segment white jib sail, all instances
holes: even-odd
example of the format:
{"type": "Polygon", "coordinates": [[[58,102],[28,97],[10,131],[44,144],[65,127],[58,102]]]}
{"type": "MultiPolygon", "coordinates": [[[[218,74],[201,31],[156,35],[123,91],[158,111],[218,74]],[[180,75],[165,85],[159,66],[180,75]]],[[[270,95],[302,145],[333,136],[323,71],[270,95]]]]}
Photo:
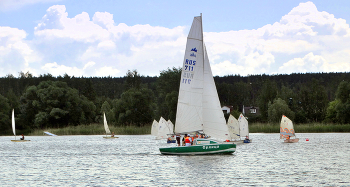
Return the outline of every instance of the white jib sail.
{"type": "Polygon", "coordinates": [[[12,127],[13,133],[16,137],[15,123],[14,112],[14,108],[12,111],[12,127]]]}
{"type": "Polygon", "coordinates": [[[152,134],[150,135],[157,136],[158,132],[158,125],[159,125],[157,121],[155,119],[152,124],[151,133],[152,134]]]}
{"type": "Polygon", "coordinates": [[[242,115],[244,114],[240,114],[239,119],[238,117],[238,121],[240,128],[240,136],[243,138],[245,138],[245,136],[249,136],[249,130],[248,123],[247,119],[242,115]]]}
{"type": "Polygon", "coordinates": [[[281,120],[280,127],[280,139],[286,138],[289,134],[290,137],[296,136],[295,135],[294,129],[292,121],[284,115],[283,115],[281,120]]]}
{"type": "Polygon", "coordinates": [[[227,123],[228,128],[229,132],[229,135],[231,140],[238,139],[240,138],[240,130],[238,121],[234,116],[230,115],[227,123]]]}
{"type": "Polygon", "coordinates": [[[111,133],[108,126],[105,114],[104,112],[104,126],[106,133],[106,134],[110,134],[111,133]]]}
{"type": "Polygon", "coordinates": [[[194,18],[187,40],[186,48],[185,52],[180,83],[180,87],[178,101],[176,117],[175,132],[176,133],[190,132],[194,131],[203,130],[203,114],[202,110],[203,94],[203,60],[204,56],[203,51],[202,23],[201,16],[199,16],[194,18]]]}

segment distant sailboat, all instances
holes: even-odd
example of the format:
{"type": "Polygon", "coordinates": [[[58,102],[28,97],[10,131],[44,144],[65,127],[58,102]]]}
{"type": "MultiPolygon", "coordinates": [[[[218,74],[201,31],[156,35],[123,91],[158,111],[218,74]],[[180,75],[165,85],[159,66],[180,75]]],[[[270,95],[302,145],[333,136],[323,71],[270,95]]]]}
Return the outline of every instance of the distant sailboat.
{"type": "Polygon", "coordinates": [[[15,140],[10,140],[13,142],[24,142],[29,141],[31,140],[27,140],[20,138],[22,139],[17,140],[16,137],[15,121],[14,112],[14,108],[12,111],[12,127],[13,133],[15,137],[15,140]]]}
{"type": "Polygon", "coordinates": [[[161,117],[158,124],[158,130],[156,139],[167,139],[168,136],[166,135],[171,134],[173,133],[170,128],[168,122],[162,117],[161,117]]]}
{"type": "Polygon", "coordinates": [[[295,133],[293,125],[293,122],[288,118],[284,115],[283,115],[281,120],[280,127],[280,139],[287,139],[283,141],[286,143],[294,143],[299,141],[299,138],[290,139],[290,137],[295,137],[295,133]]]}
{"type": "Polygon", "coordinates": [[[157,121],[155,119],[152,124],[151,131],[151,135],[156,136],[157,136],[158,132],[158,129],[159,125],[157,121]]]}
{"type": "Polygon", "coordinates": [[[238,121],[234,116],[230,114],[227,124],[229,132],[230,140],[231,141],[235,143],[243,143],[243,140],[240,140],[240,126],[238,121]]]}
{"type": "Polygon", "coordinates": [[[111,133],[108,126],[105,114],[104,112],[104,127],[106,132],[106,136],[102,137],[108,139],[118,138],[119,137],[115,137],[114,134],[114,132],[111,136],[107,136],[107,134],[111,134],[111,133]]]}
{"type": "Polygon", "coordinates": [[[253,140],[249,138],[249,130],[248,123],[247,119],[242,115],[244,114],[240,114],[239,118],[238,119],[239,126],[240,130],[240,136],[241,138],[245,138],[243,142],[246,143],[251,143],[252,141],[253,140]]]}

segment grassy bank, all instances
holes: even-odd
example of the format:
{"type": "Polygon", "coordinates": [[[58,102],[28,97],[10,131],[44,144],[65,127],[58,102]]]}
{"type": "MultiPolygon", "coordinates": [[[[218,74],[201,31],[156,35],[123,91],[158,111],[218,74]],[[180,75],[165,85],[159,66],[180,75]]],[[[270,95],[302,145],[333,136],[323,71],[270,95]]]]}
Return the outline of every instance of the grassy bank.
{"type": "MultiPolygon", "coordinates": [[[[296,133],[317,133],[338,132],[350,132],[350,124],[342,124],[344,125],[338,124],[330,124],[314,123],[310,123],[308,124],[294,124],[294,128],[296,133]]],[[[249,132],[252,133],[279,133],[280,131],[280,124],[278,123],[251,123],[253,124],[249,124],[249,132]]]]}
{"type": "MultiPolygon", "coordinates": [[[[29,135],[37,136],[44,135],[43,131],[44,132],[48,131],[49,132],[58,135],[103,135],[106,133],[102,124],[91,124],[89,125],[85,125],[71,126],[63,128],[38,130],[32,131],[29,135]]],[[[134,126],[123,126],[119,127],[109,126],[110,131],[115,133],[117,135],[135,135],[150,134],[151,132],[151,126],[138,127],[134,126]]]]}
{"type": "MultiPolygon", "coordinates": [[[[58,135],[104,135],[105,131],[102,124],[92,124],[88,125],[71,126],[63,128],[53,129],[36,130],[27,135],[39,136],[45,134],[42,132],[46,131],[58,135]]],[[[339,132],[350,132],[350,124],[341,125],[336,124],[309,123],[311,124],[295,124],[294,127],[296,133],[316,133],[339,132]]],[[[119,127],[111,126],[108,128],[117,135],[136,135],[151,134],[151,125],[148,126],[141,127],[131,126],[121,126],[119,127]]],[[[279,123],[250,123],[249,126],[249,133],[279,133],[279,127],[280,129],[279,123]]]]}

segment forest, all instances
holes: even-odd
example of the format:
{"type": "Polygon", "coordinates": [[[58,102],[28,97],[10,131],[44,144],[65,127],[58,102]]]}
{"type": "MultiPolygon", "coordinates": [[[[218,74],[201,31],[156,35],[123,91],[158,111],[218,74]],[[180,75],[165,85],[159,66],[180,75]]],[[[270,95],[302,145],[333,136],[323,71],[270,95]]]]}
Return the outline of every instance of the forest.
{"type": "MultiPolygon", "coordinates": [[[[177,102],[181,69],[174,67],[161,71],[159,77],[151,77],[142,75],[136,70],[129,70],[124,77],[77,77],[66,75],[55,77],[50,74],[46,74],[35,77],[29,72],[19,72],[18,78],[10,74],[0,78],[0,135],[10,135],[12,131],[11,126],[11,113],[13,108],[15,112],[16,128],[19,133],[30,132],[36,129],[59,128],[84,124],[102,123],[102,117],[105,112],[109,124],[115,126],[137,126],[141,127],[152,123],[153,119],[159,120],[161,116],[175,123],[177,102]]],[[[237,117],[242,110],[242,106],[252,106],[259,107],[260,116],[247,116],[250,122],[258,122],[263,123],[280,121],[281,115],[286,115],[296,123],[309,123],[350,124],[350,73],[339,73],[305,73],[266,75],[252,75],[244,76],[236,75],[218,76],[214,77],[220,101],[222,106],[232,106],[231,114],[237,117]]]]}

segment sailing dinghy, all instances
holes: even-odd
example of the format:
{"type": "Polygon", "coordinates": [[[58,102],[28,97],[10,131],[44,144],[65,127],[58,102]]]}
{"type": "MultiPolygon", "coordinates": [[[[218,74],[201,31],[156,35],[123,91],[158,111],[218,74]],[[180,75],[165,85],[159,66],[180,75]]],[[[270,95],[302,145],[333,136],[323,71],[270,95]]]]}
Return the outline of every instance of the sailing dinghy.
{"type": "Polygon", "coordinates": [[[106,132],[106,136],[103,136],[103,138],[108,139],[118,138],[119,137],[115,137],[114,134],[114,132],[111,136],[107,136],[108,134],[112,134],[111,133],[108,126],[105,114],[104,112],[104,127],[106,132]]]}
{"type": "Polygon", "coordinates": [[[287,143],[294,143],[299,141],[299,138],[290,139],[290,137],[295,137],[295,134],[293,124],[291,120],[284,115],[283,115],[281,120],[280,127],[280,139],[285,139],[284,142],[287,143]]]}
{"type": "MultiPolygon", "coordinates": [[[[216,139],[227,140],[229,137],[229,133],[223,113],[221,109],[220,103],[210,66],[209,61],[203,40],[202,15],[194,18],[187,40],[186,49],[183,63],[178,100],[175,127],[175,134],[189,134],[195,132],[202,132],[211,137],[216,139]]],[[[194,139],[192,146],[184,146],[160,148],[160,152],[163,154],[178,155],[191,155],[214,154],[224,154],[222,153],[232,154],[236,149],[236,145],[231,142],[226,142],[210,139],[194,139]]]]}
{"type": "Polygon", "coordinates": [[[15,140],[10,140],[13,142],[22,142],[31,141],[29,140],[21,139],[17,140],[16,137],[15,121],[14,112],[14,108],[12,111],[12,127],[13,133],[15,137],[15,140]]]}
{"type": "Polygon", "coordinates": [[[251,143],[252,141],[252,139],[249,139],[249,130],[248,123],[247,119],[242,115],[244,114],[240,114],[239,118],[238,119],[239,126],[240,130],[240,137],[242,138],[246,138],[243,141],[243,143],[251,143]]]}

